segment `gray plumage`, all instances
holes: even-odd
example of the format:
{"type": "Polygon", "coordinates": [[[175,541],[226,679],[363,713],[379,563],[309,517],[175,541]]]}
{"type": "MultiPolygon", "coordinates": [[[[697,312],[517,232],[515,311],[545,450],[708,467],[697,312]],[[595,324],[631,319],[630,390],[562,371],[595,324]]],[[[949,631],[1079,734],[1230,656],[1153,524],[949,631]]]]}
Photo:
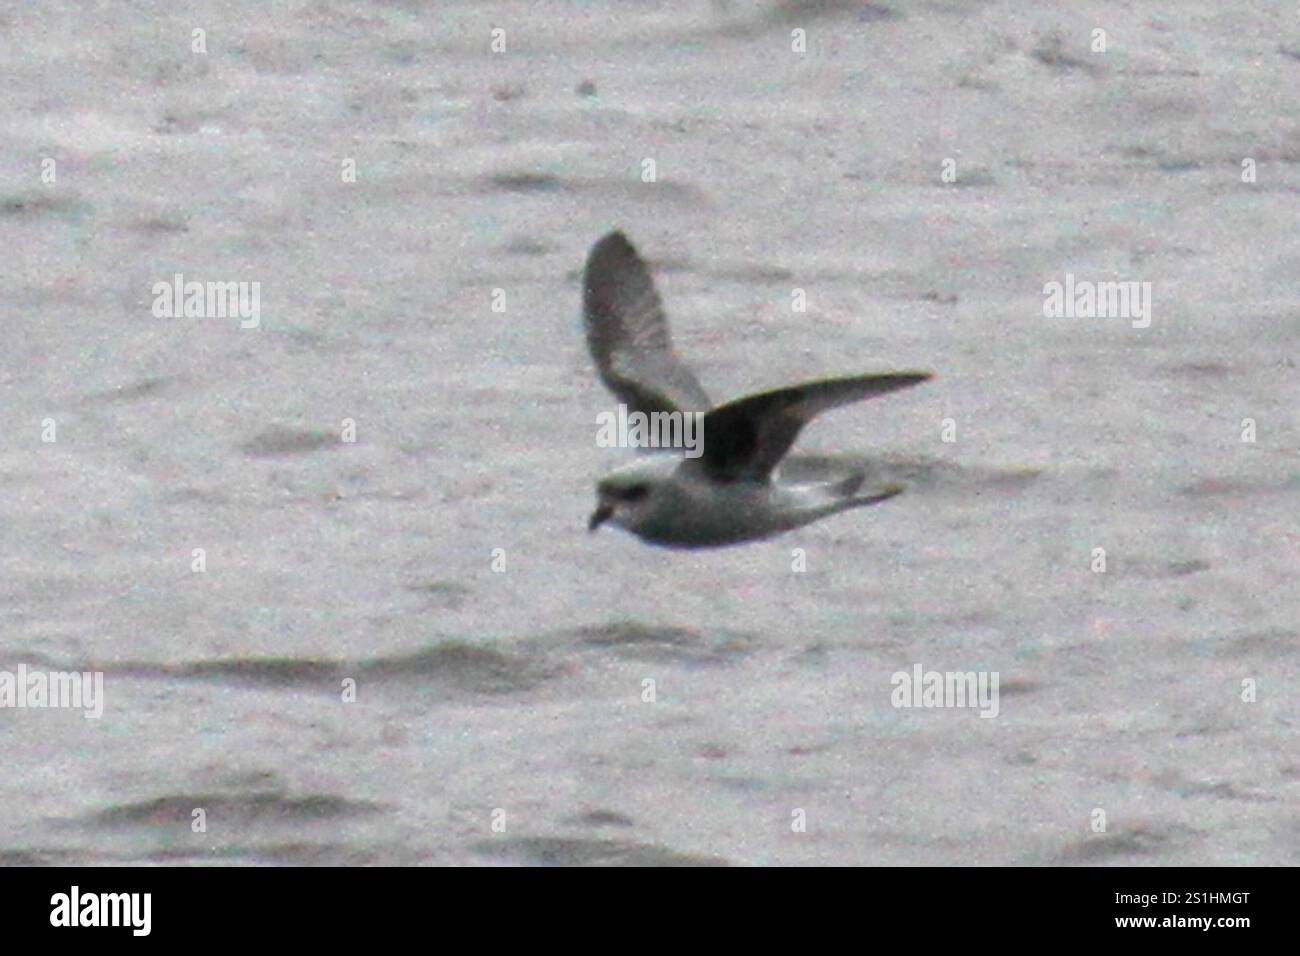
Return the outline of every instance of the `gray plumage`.
{"type": "Polygon", "coordinates": [[[584,269],[584,319],[588,344],[602,382],[633,412],[703,412],[702,454],[698,457],[650,457],[619,469],[597,483],[598,505],[588,525],[592,531],[608,520],[652,544],[685,548],[730,545],[769,537],[838,512],[879,503],[902,492],[902,486],[890,485],[866,494],[858,493],[865,476],[856,473],[826,484],[786,485],[772,480],[774,471],[806,424],[824,410],[912,386],[931,377],[929,372],[904,372],[826,379],[747,396],[714,408],[693,374],[675,354],[661,302],[645,264],[622,232],[611,232],[593,246],[584,269]]]}
{"type": "Polygon", "coordinates": [[[689,369],[676,357],[660,299],[645,263],[621,232],[611,232],[595,244],[589,254],[584,274],[584,321],[588,344],[602,382],[633,412],[706,411],[712,403],[689,369]]]}

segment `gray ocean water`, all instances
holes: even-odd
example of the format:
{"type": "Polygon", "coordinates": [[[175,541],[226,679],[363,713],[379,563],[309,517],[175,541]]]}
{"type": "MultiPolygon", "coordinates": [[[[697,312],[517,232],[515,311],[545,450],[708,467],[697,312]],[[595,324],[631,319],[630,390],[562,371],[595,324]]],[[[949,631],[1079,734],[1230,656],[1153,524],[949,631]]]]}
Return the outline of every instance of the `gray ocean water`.
{"type": "Polygon", "coordinates": [[[0,323],[0,670],[101,672],[105,711],[0,707],[0,863],[1158,865],[1299,863],[1300,495],[1300,28],[1293,3],[779,2],[402,2],[98,4],[52,1],[0,9],[0,323]],[[686,553],[652,549],[613,529],[586,534],[595,480],[632,454],[595,446],[596,414],[611,409],[581,339],[579,272],[588,247],[609,228],[623,228],[652,263],[683,355],[718,399],[825,375],[926,367],[932,383],[819,418],[799,440],[802,452],[855,455],[910,488],[897,499],[746,548],[686,553]],[[999,674],[999,713],[893,707],[891,675],[914,669],[999,674]],[[154,315],[155,284],[184,280],[259,283],[260,321],[154,315]],[[1045,283],[1149,281],[1151,319],[1044,317],[1045,283]]]}

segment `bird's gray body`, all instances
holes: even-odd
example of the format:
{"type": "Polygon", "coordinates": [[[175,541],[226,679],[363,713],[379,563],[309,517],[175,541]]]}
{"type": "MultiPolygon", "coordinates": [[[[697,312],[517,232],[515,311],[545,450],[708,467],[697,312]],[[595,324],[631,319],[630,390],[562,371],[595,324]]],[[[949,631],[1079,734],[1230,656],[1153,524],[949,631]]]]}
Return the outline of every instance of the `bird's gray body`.
{"type": "Polygon", "coordinates": [[[741,480],[723,483],[711,480],[701,469],[690,467],[690,462],[666,456],[656,456],[621,468],[607,476],[597,487],[603,501],[619,502],[610,516],[613,522],[652,544],[684,548],[716,547],[765,539],[797,528],[834,513],[877,503],[902,491],[894,485],[870,495],[857,495],[850,488],[861,484],[860,474],[830,484],[788,485],[777,482],[741,480]],[[618,489],[647,484],[651,490],[643,500],[629,503],[619,500],[618,489]]]}
{"type": "Polygon", "coordinates": [[[652,544],[683,548],[716,547],[769,538],[838,512],[878,503],[903,491],[896,484],[862,495],[862,474],[850,474],[837,481],[815,485],[787,485],[773,480],[773,472],[807,422],[827,409],[913,385],[930,377],[929,373],[914,372],[862,375],[817,381],[748,396],[714,408],[692,373],[674,354],[664,312],[648,270],[625,236],[614,231],[597,242],[589,255],[584,275],[584,315],[588,344],[603,383],[634,412],[703,412],[703,443],[700,457],[650,456],[612,472],[598,483],[598,505],[589,526],[592,531],[608,520],[652,544]]]}

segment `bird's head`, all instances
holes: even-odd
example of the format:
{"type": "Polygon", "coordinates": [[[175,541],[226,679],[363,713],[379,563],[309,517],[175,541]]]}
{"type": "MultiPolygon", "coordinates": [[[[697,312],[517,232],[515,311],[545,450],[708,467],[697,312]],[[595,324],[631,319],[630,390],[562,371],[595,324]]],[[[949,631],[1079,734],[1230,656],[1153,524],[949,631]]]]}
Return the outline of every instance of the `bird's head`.
{"type": "Polygon", "coordinates": [[[601,525],[608,521],[627,530],[634,530],[659,506],[668,477],[679,461],[673,456],[655,456],[636,461],[605,476],[597,484],[597,506],[590,518],[588,528],[593,532],[601,525]]]}

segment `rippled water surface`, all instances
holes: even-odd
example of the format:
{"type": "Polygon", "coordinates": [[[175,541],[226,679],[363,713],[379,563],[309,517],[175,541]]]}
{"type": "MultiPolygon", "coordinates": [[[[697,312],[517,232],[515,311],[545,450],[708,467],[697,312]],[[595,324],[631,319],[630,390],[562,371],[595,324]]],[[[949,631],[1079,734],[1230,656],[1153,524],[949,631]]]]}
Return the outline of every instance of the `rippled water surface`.
{"type": "Polygon", "coordinates": [[[1298,681],[1300,246],[1300,33],[1286,4],[1134,4],[742,2],[139,4],[139,16],[57,0],[0,13],[13,50],[0,91],[0,322],[0,669],[102,671],[106,709],[97,721],[70,710],[0,709],[0,862],[320,864],[1298,864],[1298,681]],[[803,433],[803,452],[857,456],[908,493],[769,542],[715,552],[661,552],[613,530],[585,533],[595,479],[625,458],[595,445],[596,413],[609,408],[581,341],[579,270],[591,242],[616,226],[652,261],[684,357],[719,399],[822,375],[918,367],[937,372],[925,386],[829,414],[803,433]],[[999,715],[892,707],[890,675],[915,667],[1000,674],[999,715]],[[1066,277],[1152,282],[1152,320],[1043,318],[1043,285],[1066,277]],[[153,315],[154,283],[187,280],[260,282],[260,323],[153,315]]]}

